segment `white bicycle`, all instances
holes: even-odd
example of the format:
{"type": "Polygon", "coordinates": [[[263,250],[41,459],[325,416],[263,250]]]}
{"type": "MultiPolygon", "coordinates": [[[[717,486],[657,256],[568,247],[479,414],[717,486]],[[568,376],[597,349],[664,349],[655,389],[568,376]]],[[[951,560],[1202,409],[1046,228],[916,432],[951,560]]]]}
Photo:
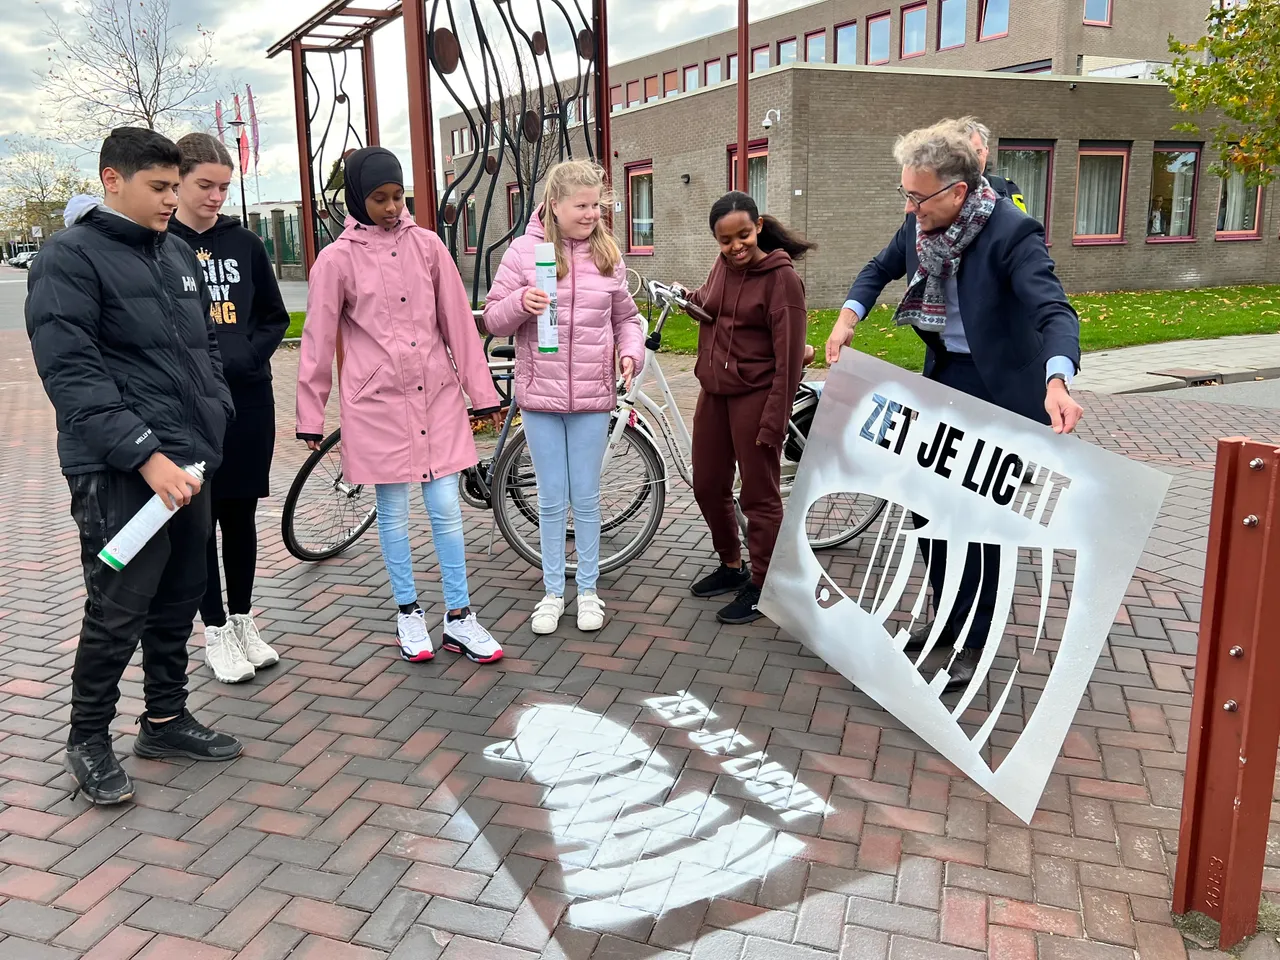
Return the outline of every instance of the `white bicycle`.
{"type": "MultiPolygon", "coordinates": [[[[661,436],[677,476],[692,487],[691,437],[658,359],[663,327],[674,309],[697,312],[679,289],[649,280],[650,299],[662,308],[652,331],[647,334],[645,368],[621,397],[613,419],[601,482],[601,520],[600,570],[607,573],[628,564],[646,551],[658,533],[664,513],[669,475],[657,440],[661,436]],[[655,400],[643,387],[652,380],[660,400],[655,400]]],[[[482,462],[477,473],[485,479],[467,500],[491,506],[501,535],[523,559],[535,566],[541,566],[536,478],[523,429],[511,430],[513,417],[509,416],[492,463],[482,462]]],[[[862,534],[885,508],[885,500],[864,495],[841,493],[822,498],[811,507],[806,520],[810,545],[815,549],[838,547],[862,534]]],[[[820,396],[822,383],[802,382],[794,400],[783,449],[782,493],[788,496],[820,396]]],[[[748,522],[734,499],[739,523],[744,535],[748,522]]],[[[577,570],[572,560],[566,565],[570,575],[577,570]]]]}

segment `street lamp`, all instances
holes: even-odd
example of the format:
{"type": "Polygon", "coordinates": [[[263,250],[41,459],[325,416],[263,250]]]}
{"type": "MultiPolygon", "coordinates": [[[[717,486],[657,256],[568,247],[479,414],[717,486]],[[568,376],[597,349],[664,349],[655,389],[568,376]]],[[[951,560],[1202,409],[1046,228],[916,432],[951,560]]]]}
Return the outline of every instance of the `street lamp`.
{"type": "Polygon", "coordinates": [[[244,182],[244,166],[243,159],[244,153],[241,149],[241,137],[246,123],[243,119],[228,120],[228,124],[235,132],[235,141],[237,148],[236,160],[239,171],[239,181],[241,193],[242,217],[242,226],[248,228],[247,207],[244,182]]]}

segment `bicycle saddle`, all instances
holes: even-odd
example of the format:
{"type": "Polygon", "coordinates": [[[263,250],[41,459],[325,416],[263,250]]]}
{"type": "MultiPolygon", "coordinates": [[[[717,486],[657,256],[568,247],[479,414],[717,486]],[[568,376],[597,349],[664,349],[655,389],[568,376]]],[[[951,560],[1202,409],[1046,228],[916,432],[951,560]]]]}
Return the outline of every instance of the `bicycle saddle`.
{"type": "Polygon", "coordinates": [[[501,344],[492,346],[489,352],[490,359],[501,360],[514,360],[516,353],[515,345],[511,344],[501,344]]]}

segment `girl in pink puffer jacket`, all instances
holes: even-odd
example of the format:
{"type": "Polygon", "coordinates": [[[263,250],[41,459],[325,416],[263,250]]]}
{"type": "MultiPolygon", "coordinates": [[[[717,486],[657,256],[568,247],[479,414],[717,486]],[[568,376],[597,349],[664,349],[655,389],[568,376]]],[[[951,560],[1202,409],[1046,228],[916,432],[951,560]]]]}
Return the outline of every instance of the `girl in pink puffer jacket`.
{"type": "Polygon", "coordinates": [[[534,634],[553,634],[564,611],[566,516],[572,502],[577,553],[577,623],[580,630],[595,631],[604,625],[604,606],[596,591],[599,568],[600,524],[600,477],[617,390],[616,351],[627,387],[644,362],[643,323],[626,287],[626,272],[618,245],[600,217],[605,178],[599,165],[585,161],[568,161],[553,166],[547,176],[543,203],[534,213],[523,236],[515,240],[503,258],[484,305],[484,324],[491,335],[516,337],[516,393],[535,470],[539,504],[541,549],[546,597],[536,605],[531,621],[534,634]],[[535,286],[535,245],[554,242],[557,256],[558,351],[539,353],[537,317],[549,306],[549,296],[535,286]]]}

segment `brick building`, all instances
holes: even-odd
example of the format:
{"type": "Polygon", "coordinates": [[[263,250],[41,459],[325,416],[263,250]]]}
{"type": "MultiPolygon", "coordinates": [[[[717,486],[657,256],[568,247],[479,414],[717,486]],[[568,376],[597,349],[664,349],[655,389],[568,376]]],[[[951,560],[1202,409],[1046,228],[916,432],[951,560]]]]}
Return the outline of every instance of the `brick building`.
{"type": "MultiPolygon", "coordinates": [[[[1193,39],[1201,30],[1204,8],[1200,0],[947,0],[896,3],[888,16],[889,64],[865,63],[882,53],[879,0],[829,0],[750,25],[757,63],[750,77],[749,190],[764,208],[820,244],[803,267],[811,307],[838,306],[856,270],[889,239],[903,217],[891,147],[899,133],[947,116],[976,113],[993,129],[993,165],[1023,188],[1030,211],[1045,224],[1057,269],[1069,291],[1191,287],[1272,280],[1280,276],[1280,214],[1263,191],[1212,176],[1202,143],[1172,129],[1180,118],[1161,82],[1113,76],[1148,73],[1167,48],[1168,31],[1193,39]],[[853,42],[855,25],[857,65],[838,62],[853,42]],[[913,54],[922,29],[926,52],[913,54]],[[1085,12],[1110,26],[1084,23],[1085,12]]],[[[611,167],[616,196],[614,228],[629,265],[645,276],[699,283],[717,254],[705,219],[713,201],[734,184],[736,127],[735,34],[729,31],[609,68],[614,92],[611,167]]],[[[489,174],[460,115],[440,122],[451,189],[466,197],[457,220],[460,267],[481,296],[503,250],[502,235],[521,228],[530,206],[509,163],[489,174]]],[[[577,100],[563,112],[564,131],[549,127],[548,137],[568,136],[577,156],[585,155],[584,119],[593,116],[592,103],[577,100]]]]}

